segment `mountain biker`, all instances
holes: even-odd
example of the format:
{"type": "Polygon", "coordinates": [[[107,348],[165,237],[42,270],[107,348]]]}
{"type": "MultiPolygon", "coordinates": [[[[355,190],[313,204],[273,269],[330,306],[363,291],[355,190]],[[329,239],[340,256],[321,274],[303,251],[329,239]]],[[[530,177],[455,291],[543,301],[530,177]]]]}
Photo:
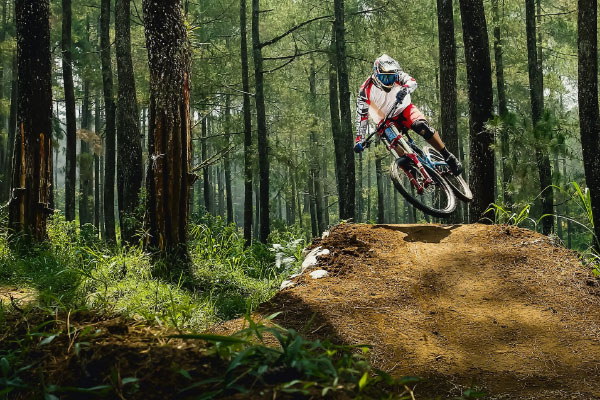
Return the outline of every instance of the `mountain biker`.
{"type": "MultiPolygon", "coordinates": [[[[356,121],[357,131],[354,151],[358,153],[364,150],[363,138],[367,128],[369,116],[378,125],[390,111],[397,101],[399,105],[395,112],[391,117],[391,121],[396,124],[399,130],[406,129],[411,129],[419,134],[433,147],[441,153],[453,174],[458,176],[463,170],[460,161],[451,153],[446,148],[439,135],[429,124],[427,120],[420,110],[411,103],[410,95],[417,87],[416,80],[401,70],[397,61],[385,54],[375,60],[373,67],[373,72],[361,87],[357,100],[357,117],[356,121]]],[[[396,149],[399,155],[404,153],[398,145],[396,149]]]]}

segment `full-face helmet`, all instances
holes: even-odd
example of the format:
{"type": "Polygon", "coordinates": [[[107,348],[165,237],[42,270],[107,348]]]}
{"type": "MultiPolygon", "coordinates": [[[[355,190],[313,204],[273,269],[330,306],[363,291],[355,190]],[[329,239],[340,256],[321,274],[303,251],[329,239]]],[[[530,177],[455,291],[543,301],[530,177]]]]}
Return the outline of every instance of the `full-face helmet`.
{"type": "Polygon", "coordinates": [[[401,71],[401,69],[397,61],[386,54],[383,54],[375,60],[373,67],[373,73],[372,77],[376,85],[382,89],[388,91],[393,87],[394,83],[398,80],[398,76],[401,71]]]}

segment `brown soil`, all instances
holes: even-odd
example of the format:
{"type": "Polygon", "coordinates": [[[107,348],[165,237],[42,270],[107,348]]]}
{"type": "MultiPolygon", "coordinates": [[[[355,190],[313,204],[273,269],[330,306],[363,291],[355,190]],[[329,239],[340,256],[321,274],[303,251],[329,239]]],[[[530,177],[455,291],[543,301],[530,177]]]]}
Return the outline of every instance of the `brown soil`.
{"type": "MultiPolygon", "coordinates": [[[[328,338],[344,344],[373,344],[371,359],[375,366],[398,376],[407,375],[424,377],[426,381],[416,386],[416,397],[457,396],[466,388],[479,388],[495,399],[585,399],[600,398],[600,295],[598,283],[581,264],[574,253],[552,244],[548,238],[531,231],[512,227],[476,225],[450,226],[428,225],[341,225],[332,229],[330,236],[314,244],[331,250],[331,255],[321,257],[319,267],[330,271],[329,277],[313,281],[306,273],[296,278],[297,286],[283,291],[258,310],[260,316],[283,310],[276,323],[305,332],[311,338],[328,338]]],[[[232,321],[220,327],[220,331],[232,330],[239,322],[232,321]]]]}
{"type": "MultiPolygon", "coordinates": [[[[256,318],[281,311],[276,323],[296,329],[313,339],[329,339],[342,344],[373,344],[370,356],[374,366],[397,376],[411,375],[425,378],[415,388],[416,399],[458,396],[467,388],[482,389],[493,399],[600,399],[600,285],[579,262],[576,255],[535,232],[511,227],[475,225],[453,226],[425,225],[343,225],[333,228],[329,236],[314,243],[332,252],[320,258],[318,267],[330,271],[329,277],[313,281],[307,273],[295,278],[296,286],[280,292],[257,311],[256,318]]],[[[207,355],[202,343],[167,338],[172,331],[115,318],[99,317],[86,312],[50,317],[45,313],[25,315],[16,311],[5,322],[9,330],[0,329],[0,341],[4,347],[19,346],[10,339],[22,337],[47,319],[55,321],[42,330],[63,332],[49,344],[39,345],[40,337],[36,337],[27,356],[33,366],[27,373],[29,382],[36,382],[44,371],[46,382],[69,386],[90,387],[129,377],[139,378],[140,391],[132,393],[116,384],[111,398],[143,399],[176,398],[175,389],[191,384],[179,371],[188,370],[194,382],[219,375],[227,367],[207,355]],[[82,343],[76,355],[75,343],[82,343]]],[[[241,327],[241,320],[233,320],[214,328],[219,333],[227,333],[241,327]]],[[[17,299],[19,291],[6,287],[0,294],[17,299]]],[[[72,393],[61,398],[90,398],[90,394],[72,393]]],[[[252,398],[264,398],[266,392],[256,392],[252,398]]],[[[14,398],[31,398],[25,394],[14,398]]]]}

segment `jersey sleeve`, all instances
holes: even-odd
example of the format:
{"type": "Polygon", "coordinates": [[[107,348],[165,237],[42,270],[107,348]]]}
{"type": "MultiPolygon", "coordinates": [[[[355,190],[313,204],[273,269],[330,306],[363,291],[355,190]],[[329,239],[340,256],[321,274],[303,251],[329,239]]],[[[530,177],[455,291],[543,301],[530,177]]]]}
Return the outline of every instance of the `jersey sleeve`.
{"type": "Polygon", "coordinates": [[[369,104],[370,103],[369,96],[371,82],[369,78],[361,87],[359,93],[357,97],[356,112],[356,141],[361,140],[366,132],[368,122],[368,118],[369,104]]]}
{"type": "Polygon", "coordinates": [[[399,83],[404,87],[408,88],[407,89],[408,94],[410,94],[415,91],[417,87],[417,83],[415,79],[405,72],[401,72],[398,79],[399,83]]]}

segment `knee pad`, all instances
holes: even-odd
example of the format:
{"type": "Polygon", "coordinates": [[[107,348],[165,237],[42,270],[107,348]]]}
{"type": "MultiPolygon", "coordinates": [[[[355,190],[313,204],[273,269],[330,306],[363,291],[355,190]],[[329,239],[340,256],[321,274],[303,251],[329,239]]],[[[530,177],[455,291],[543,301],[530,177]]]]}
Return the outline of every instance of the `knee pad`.
{"type": "Polygon", "coordinates": [[[427,121],[425,120],[417,120],[412,124],[411,128],[420,135],[426,140],[428,140],[432,138],[435,133],[435,130],[434,130],[429,126],[427,121]]]}

